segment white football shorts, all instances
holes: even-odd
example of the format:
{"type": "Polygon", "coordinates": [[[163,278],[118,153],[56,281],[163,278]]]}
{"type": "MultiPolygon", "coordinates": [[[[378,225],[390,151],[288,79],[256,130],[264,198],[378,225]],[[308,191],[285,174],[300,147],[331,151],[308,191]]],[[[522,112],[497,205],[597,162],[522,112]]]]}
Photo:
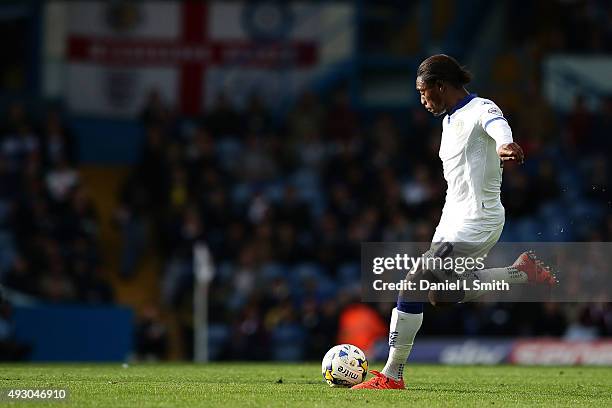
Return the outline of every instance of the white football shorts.
{"type": "Polygon", "coordinates": [[[442,242],[447,242],[453,245],[452,257],[470,257],[474,258],[481,257],[487,254],[498,241],[503,230],[504,223],[502,221],[497,228],[492,230],[490,229],[484,230],[466,226],[458,228],[454,226],[450,227],[441,224],[437,227],[432,241],[432,245],[442,242]]]}

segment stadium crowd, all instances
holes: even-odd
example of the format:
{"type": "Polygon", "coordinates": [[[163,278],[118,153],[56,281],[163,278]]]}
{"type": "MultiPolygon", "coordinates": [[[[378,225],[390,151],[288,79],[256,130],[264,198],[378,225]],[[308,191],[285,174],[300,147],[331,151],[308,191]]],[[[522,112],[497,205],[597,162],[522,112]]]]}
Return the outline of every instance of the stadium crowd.
{"type": "MultiPolygon", "coordinates": [[[[205,242],[211,249],[217,269],[210,297],[211,351],[214,358],[317,358],[338,338],[354,338],[355,332],[364,334],[364,342],[373,349],[387,341],[385,317],[392,304],[359,305],[359,265],[361,241],[430,241],[443,204],[445,187],[437,154],[440,124],[419,107],[398,115],[383,114],[365,121],[351,106],[346,92],[340,88],[326,101],[307,91],[280,122],[253,96],[243,111],[236,108],[221,94],[209,113],[195,121],[177,117],[154,91],[141,117],[146,135],[141,157],[121,191],[117,217],[124,241],[120,274],[128,278],[134,273],[144,246],[154,245],[163,259],[162,306],[187,316],[191,313],[193,278],[192,253],[194,242],[205,242]]],[[[0,274],[6,287],[52,301],[111,302],[113,297],[98,255],[96,211],[79,179],[74,141],[57,112],[51,109],[37,127],[20,104],[12,104],[3,127],[0,156],[2,243],[0,274]]],[[[502,198],[508,213],[503,241],[610,241],[612,232],[609,190],[610,167],[605,158],[612,129],[612,99],[603,100],[596,111],[589,110],[579,96],[572,111],[565,115],[556,114],[541,99],[534,110],[506,112],[518,140],[525,148],[529,160],[524,167],[506,166],[502,198]],[[536,113],[541,119],[535,133],[530,125],[536,113]]],[[[430,309],[422,335],[549,335],[587,338],[612,334],[612,310],[609,304],[574,305],[552,304],[472,304],[444,310],[430,309]]],[[[155,312],[138,324],[139,344],[161,358],[166,354],[168,340],[155,312]],[[164,335],[150,339],[151,328],[161,328],[164,335]]]]}
{"type": "MultiPolygon", "coordinates": [[[[210,292],[210,349],[212,358],[249,359],[319,359],[332,343],[357,339],[374,353],[386,354],[387,317],[392,304],[360,304],[360,243],[366,241],[429,241],[441,213],[445,190],[438,153],[441,124],[420,107],[382,115],[353,110],[348,93],[342,87],[329,96],[306,92],[283,115],[272,114],[255,94],[240,107],[222,93],[202,118],[182,118],[153,90],[140,117],[146,135],[139,160],[121,189],[115,218],[123,240],[120,273],[126,280],[135,274],[146,247],[153,247],[163,262],[160,306],[184,317],[185,339],[192,339],[193,243],[206,242],[213,255],[217,271],[210,292]]],[[[501,197],[507,212],[503,241],[612,241],[611,199],[608,187],[612,170],[606,155],[612,148],[612,98],[603,98],[595,106],[579,95],[568,113],[555,112],[540,93],[541,58],[551,52],[610,53],[612,8],[602,1],[546,2],[507,2],[509,26],[525,22],[506,39],[508,54],[500,56],[492,70],[494,87],[483,93],[500,104],[528,158],[524,166],[506,165],[501,197]]],[[[0,129],[0,282],[12,289],[53,302],[112,302],[113,294],[98,248],[99,219],[87,191],[96,188],[80,181],[75,141],[59,113],[52,108],[36,121],[19,102],[10,105],[0,129]]],[[[420,335],[483,335],[560,336],[579,340],[612,335],[612,308],[610,303],[573,304],[561,303],[485,304],[476,302],[445,309],[429,308],[420,335]]],[[[137,353],[165,358],[168,347],[167,330],[156,306],[145,309],[137,324],[137,353]]],[[[380,30],[403,44],[409,42],[392,30],[380,30]]],[[[0,328],[9,326],[8,312],[3,309],[0,328]]],[[[368,36],[374,46],[395,43],[368,36]]]]}
{"type": "MultiPolygon", "coordinates": [[[[221,94],[208,114],[194,121],[178,121],[154,92],[141,118],[148,133],[140,162],[124,189],[122,209],[133,215],[133,231],[143,230],[148,219],[158,239],[154,242],[165,260],[161,298],[166,306],[190,313],[193,280],[192,249],[196,241],[208,243],[218,269],[212,285],[210,306],[212,354],[217,358],[318,358],[338,335],[350,329],[339,316],[349,311],[371,322],[372,340],[385,342],[386,328],[379,315],[386,316],[391,304],[363,306],[361,315],[354,310],[359,300],[359,273],[360,243],[366,241],[430,241],[443,204],[445,188],[438,157],[439,123],[419,107],[396,116],[383,114],[365,121],[351,108],[346,92],[340,88],[328,101],[306,92],[279,123],[254,95],[242,111],[221,94]]],[[[531,110],[506,112],[518,140],[525,148],[528,160],[524,167],[506,166],[502,198],[508,214],[503,241],[609,241],[612,233],[608,184],[611,169],[603,156],[612,121],[612,100],[603,100],[596,112],[587,110],[581,97],[568,115],[556,115],[540,97],[539,113],[544,112],[534,133],[531,110]]],[[[430,310],[422,334],[520,335],[586,337],[612,334],[612,309],[606,304],[583,307],[555,303],[533,304],[462,305],[448,310],[430,310]]]]}
{"type": "Polygon", "coordinates": [[[98,248],[98,219],[96,210],[86,190],[93,186],[85,186],[80,182],[75,142],[57,110],[50,108],[41,121],[33,121],[22,103],[14,102],[9,108],[1,129],[0,140],[0,277],[3,284],[22,293],[55,302],[81,302],[90,303],[113,302],[113,290],[105,279],[98,248]]]}

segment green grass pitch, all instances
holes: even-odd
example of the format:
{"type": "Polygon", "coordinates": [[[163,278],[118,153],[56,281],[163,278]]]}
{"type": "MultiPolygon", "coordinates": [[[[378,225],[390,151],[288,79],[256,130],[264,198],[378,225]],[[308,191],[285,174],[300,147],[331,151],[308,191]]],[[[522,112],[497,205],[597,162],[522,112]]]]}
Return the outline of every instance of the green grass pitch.
{"type": "Polygon", "coordinates": [[[1,387],[4,393],[9,388],[67,388],[70,394],[67,402],[7,403],[5,398],[0,404],[4,406],[63,407],[120,407],[127,406],[150,407],[222,407],[229,408],[243,406],[355,407],[461,407],[482,406],[499,407],[512,406],[589,407],[612,407],[612,368],[578,367],[443,366],[411,365],[406,370],[407,391],[350,390],[329,387],[322,381],[319,364],[278,364],[216,363],[204,365],[188,364],[148,364],[142,363],[125,368],[120,364],[0,364],[1,387]]]}

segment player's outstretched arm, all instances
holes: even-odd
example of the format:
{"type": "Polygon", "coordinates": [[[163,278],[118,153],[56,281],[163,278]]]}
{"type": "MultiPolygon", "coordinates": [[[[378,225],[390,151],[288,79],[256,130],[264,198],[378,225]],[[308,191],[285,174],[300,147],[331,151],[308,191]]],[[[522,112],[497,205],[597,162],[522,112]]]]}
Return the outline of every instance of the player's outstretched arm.
{"type": "Polygon", "coordinates": [[[519,164],[523,164],[524,160],[524,153],[521,147],[517,143],[513,142],[512,143],[502,144],[498,149],[498,155],[502,161],[515,161],[519,163],[519,164]]]}

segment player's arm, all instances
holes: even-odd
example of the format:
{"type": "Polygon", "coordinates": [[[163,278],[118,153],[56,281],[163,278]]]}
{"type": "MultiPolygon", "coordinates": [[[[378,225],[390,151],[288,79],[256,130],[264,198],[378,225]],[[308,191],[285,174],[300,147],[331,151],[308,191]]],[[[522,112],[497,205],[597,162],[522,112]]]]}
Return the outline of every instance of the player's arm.
{"type": "Polygon", "coordinates": [[[512,131],[506,119],[500,109],[496,106],[492,104],[484,105],[484,111],[481,117],[481,123],[486,133],[496,141],[496,149],[499,156],[502,161],[515,161],[521,164],[524,162],[524,153],[521,147],[513,141],[512,131]]]}

